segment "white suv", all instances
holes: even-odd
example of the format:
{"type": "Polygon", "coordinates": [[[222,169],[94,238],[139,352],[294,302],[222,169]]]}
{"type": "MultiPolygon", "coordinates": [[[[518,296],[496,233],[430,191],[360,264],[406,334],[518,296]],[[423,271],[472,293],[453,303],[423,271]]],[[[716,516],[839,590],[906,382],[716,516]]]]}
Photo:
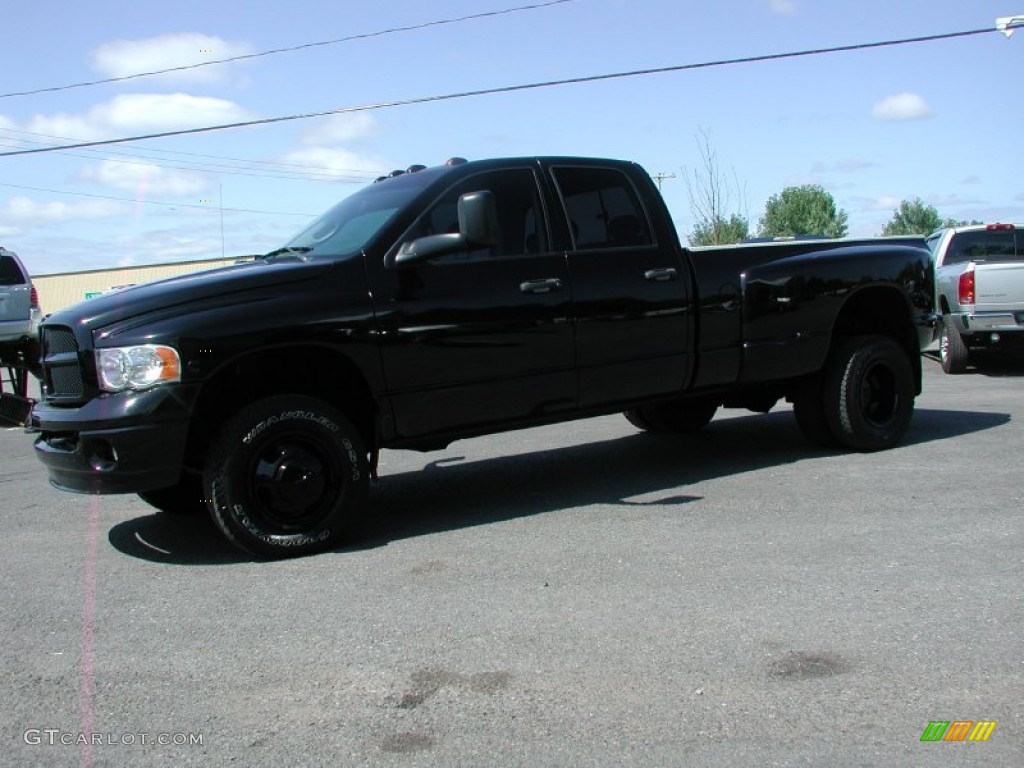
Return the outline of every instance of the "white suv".
{"type": "Polygon", "coordinates": [[[27,271],[15,253],[0,246],[0,357],[7,361],[11,347],[19,347],[32,341],[37,337],[40,314],[38,296],[27,271]]]}

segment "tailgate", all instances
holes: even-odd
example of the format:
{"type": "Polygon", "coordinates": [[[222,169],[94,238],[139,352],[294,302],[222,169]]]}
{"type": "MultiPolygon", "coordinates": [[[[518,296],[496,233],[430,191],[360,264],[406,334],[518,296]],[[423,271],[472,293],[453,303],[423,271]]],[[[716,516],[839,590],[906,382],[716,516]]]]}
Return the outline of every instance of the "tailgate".
{"type": "Polygon", "coordinates": [[[1024,262],[1008,262],[1004,263],[976,263],[975,268],[975,311],[992,312],[1024,312],[1024,262]]]}

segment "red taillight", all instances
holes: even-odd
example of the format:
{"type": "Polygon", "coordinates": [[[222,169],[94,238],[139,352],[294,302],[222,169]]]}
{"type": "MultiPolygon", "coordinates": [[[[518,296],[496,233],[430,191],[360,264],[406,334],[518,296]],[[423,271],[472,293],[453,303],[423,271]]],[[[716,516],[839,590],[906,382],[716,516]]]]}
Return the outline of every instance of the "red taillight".
{"type": "Polygon", "coordinates": [[[1012,224],[994,223],[996,224],[990,224],[986,226],[986,231],[1014,231],[1016,227],[1012,224]]]}
{"type": "Polygon", "coordinates": [[[973,305],[975,302],[975,275],[972,269],[961,274],[959,278],[958,291],[958,300],[960,305],[973,305]]]}
{"type": "Polygon", "coordinates": [[[32,284],[30,292],[30,302],[32,308],[39,308],[39,304],[38,295],[36,287],[32,284]]]}

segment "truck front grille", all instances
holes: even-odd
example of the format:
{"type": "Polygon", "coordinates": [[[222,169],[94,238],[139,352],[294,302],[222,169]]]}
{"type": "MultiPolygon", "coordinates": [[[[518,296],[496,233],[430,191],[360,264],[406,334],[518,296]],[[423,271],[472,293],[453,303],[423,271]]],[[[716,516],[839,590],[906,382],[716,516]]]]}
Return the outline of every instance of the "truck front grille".
{"type": "Polygon", "coordinates": [[[77,341],[71,329],[65,327],[44,325],[41,334],[44,393],[44,399],[58,403],[82,400],[84,396],[84,383],[77,341]]]}
{"type": "Polygon", "coordinates": [[[44,326],[42,335],[44,356],[71,353],[77,353],[78,349],[77,341],[72,331],[68,328],[44,326]]]}

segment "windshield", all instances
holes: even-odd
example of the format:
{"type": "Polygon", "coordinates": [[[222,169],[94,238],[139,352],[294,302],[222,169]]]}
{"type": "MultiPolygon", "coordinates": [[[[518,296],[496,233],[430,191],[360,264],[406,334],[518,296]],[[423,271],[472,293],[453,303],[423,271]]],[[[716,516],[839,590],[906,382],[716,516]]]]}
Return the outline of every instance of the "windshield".
{"type": "Polygon", "coordinates": [[[278,252],[306,252],[312,257],[348,255],[361,251],[371,239],[429,183],[431,174],[423,173],[408,174],[366,187],[338,203],[320,216],[288,242],[278,252]]]}

